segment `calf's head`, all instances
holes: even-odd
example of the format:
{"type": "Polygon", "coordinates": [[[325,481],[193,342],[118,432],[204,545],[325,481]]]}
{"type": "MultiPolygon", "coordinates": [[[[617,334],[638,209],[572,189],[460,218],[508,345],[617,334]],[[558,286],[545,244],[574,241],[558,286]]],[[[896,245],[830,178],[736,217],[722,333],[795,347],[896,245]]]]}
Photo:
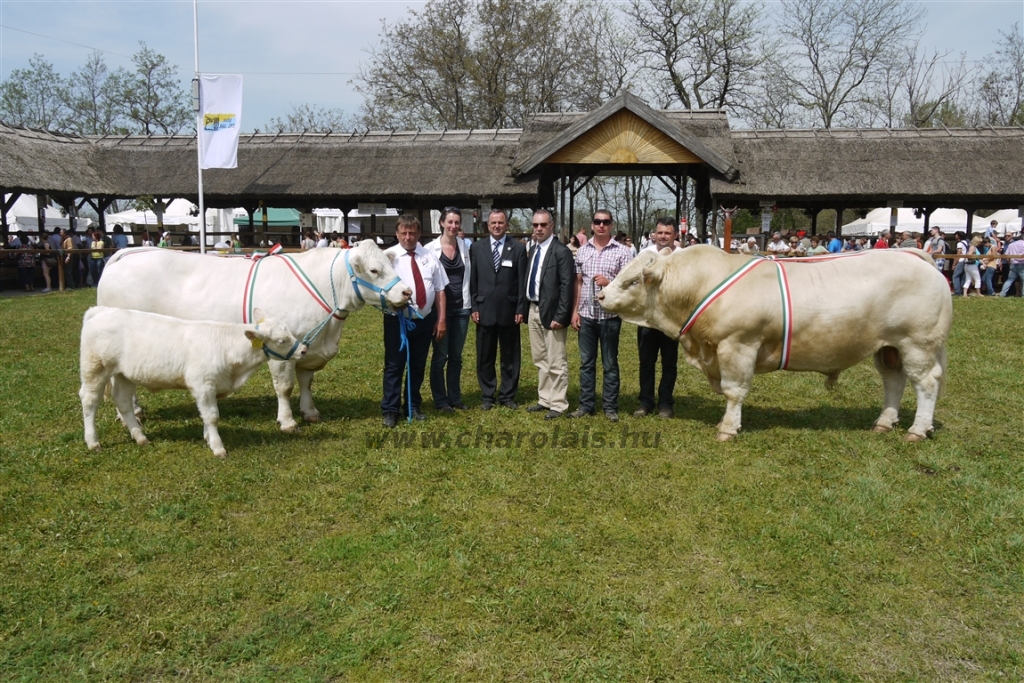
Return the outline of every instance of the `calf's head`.
{"type": "Polygon", "coordinates": [[[267,318],[264,312],[257,307],[253,312],[253,317],[255,321],[255,328],[244,332],[246,338],[253,342],[253,348],[262,348],[265,355],[269,358],[280,360],[286,360],[303,357],[307,351],[307,346],[299,341],[285,323],[267,318]]]}

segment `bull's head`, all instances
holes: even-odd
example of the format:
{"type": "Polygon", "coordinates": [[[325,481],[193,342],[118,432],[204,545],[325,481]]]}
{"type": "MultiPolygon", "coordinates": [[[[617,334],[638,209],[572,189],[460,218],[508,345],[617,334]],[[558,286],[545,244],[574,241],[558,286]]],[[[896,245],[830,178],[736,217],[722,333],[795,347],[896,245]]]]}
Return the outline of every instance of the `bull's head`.
{"type": "MultiPolygon", "coordinates": [[[[382,294],[388,310],[398,310],[408,306],[412,293],[411,289],[401,281],[388,258],[370,238],[359,242],[357,246],[349,252],[349,263],[352,269],[359,278],[382,294]]],[[[379,296],[368,296],[366,302],[373,304],[381,300],[379,296]]]]}
{"type": "Polygon", "coordinates": [[[666,305],[661,286],[672,261],[682,258],[683,252],[673,252],[667,248],[658,253],[643,251],[625,267],[609,285],[604,288],[598,299],[604,309],[620,316],[623,320],[641,326],[658,329],[672,337],[678,336],[679,328],[678,316],[666,305]]]}

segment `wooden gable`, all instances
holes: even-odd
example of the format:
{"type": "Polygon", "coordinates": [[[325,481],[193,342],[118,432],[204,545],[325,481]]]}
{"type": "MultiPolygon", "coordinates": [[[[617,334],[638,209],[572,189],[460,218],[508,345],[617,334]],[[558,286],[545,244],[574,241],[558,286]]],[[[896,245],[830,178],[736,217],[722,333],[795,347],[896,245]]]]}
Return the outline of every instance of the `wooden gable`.
{"type": "Polygon", "coordinates": [[[703,163],[702,159],[655,127],[627,109],[622,109],[557,151],[547,159],[546,163],[583,164],[692,164],[703,163]]]}

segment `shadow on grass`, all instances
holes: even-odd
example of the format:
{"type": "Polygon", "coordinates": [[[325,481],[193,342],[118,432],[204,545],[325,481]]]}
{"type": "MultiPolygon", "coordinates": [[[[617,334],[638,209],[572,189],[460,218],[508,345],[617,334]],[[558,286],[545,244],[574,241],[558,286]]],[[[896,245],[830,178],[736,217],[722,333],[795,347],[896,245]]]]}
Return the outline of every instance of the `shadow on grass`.
{"type": "MultiPolygon", "coordinates": [[[[742,424],[744,433],[763,431],[774,428],[785,428],[799,430],[830,431],[834,430],[853,431],[869,431],[881,412],[881,406],[852,408],[823,405],[810,408],[788,409],[777,407],[762,407],[745,403],[742,410],[742,424]]],[[[717,425],[724,415],[726,403],[724,397],[717,399],[713,397],[689,396],[676,400],[676,414],[713,426],[717,425]]],[[[901,415],[901,422],[905,422],[909,412],[905,408],[901,415]]]]}

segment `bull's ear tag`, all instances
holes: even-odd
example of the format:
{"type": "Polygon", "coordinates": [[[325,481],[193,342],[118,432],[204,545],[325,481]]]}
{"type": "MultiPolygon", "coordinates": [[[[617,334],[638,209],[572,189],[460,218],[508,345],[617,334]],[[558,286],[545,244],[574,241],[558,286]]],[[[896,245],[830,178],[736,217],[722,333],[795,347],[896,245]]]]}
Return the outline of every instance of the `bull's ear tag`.
{"type": "Polygon", "coordinates": [[[251,345],[253,349],[262,349],[264,346],[263,340],[259,338],[255,338],[251,340],[251,345]]]}

